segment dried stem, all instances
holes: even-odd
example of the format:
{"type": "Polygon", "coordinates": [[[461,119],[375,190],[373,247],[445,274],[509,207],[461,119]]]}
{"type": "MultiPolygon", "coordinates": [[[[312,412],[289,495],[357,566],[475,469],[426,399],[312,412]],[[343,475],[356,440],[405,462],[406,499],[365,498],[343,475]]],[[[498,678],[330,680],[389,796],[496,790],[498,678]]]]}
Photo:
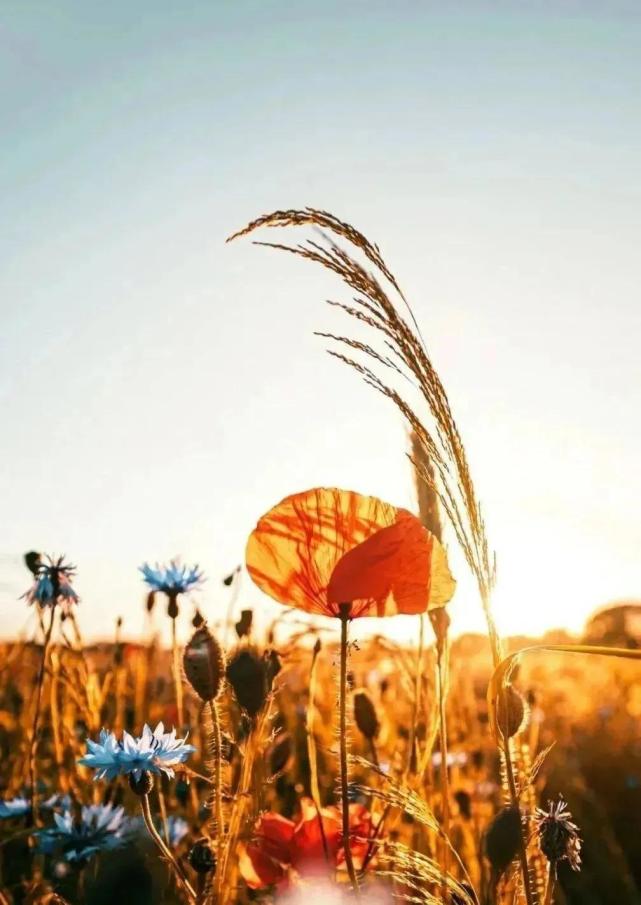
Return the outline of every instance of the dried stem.
{"type": "Polygon", "coordinates": [[[348,628],[349,615],[352,604],[344,603],[339,607],[341,624],[339,695],[340,720],[339,724],[340,760],[340,783],[342,818],[342,841],[347,871],[356,899],[360,901],[360,890],[352,856],[350,841],[348,778],[348,749],[346,707],[347,685],[348,628]]]}
{"type": "Polygon", "coordinates": [[[183,693],[179,646],[177,640],[176,618],[172,617],[171,621],[172,627],[172,663],[176,697],[177,717],[178,724],[181,731],[184,729],[184,714],[183,693]]]}

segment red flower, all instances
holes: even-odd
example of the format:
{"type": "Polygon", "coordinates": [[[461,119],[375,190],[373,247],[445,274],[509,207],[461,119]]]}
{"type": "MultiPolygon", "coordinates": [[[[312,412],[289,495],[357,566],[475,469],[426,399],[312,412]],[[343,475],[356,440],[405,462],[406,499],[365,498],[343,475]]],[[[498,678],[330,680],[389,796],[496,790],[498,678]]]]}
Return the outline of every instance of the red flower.
{"type": "MultiPolygon", "coordinates": [[[[308,877],[326,873],[328,869],[341,868],[344,864],[344,851],[342,847],[340,810],[334,806],[321,809],[320,815],[311,799],[305,798],[301,800],[301,816],[297,823],[272,812],[264,813],[257,822],[253,838],[240,852],[239,864],[241,875],[249,887],[255,889],[288,884],[297,877],[308,877]]],[[[350,846],[356,865],[361,867],[368,848],[368,840],[372,834],[372,823],[370,814],[362,805],[350,804],[350,846]]]]}

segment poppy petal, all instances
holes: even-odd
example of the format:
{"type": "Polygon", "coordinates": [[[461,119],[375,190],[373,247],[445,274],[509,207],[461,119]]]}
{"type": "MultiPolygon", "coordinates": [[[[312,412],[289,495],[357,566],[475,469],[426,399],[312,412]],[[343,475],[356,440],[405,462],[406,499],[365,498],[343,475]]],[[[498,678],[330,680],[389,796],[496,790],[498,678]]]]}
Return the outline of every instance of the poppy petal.
{"type": "Polygon", "coordinates": [[[453,595],[455,584],[448,567],[444,552],[437,539],[428,532],[417,517],[404,510],[398,510],[396,523],[380,530],[346,553],[339,561],[333,571],[328,586],[327,595],[329,603],[352,602],[350,616],[355,617],[369,615],[385,616],[399,613],[412,614],[421,613],[432,607],[444,605],[453,595]]]}
{"type": "Polygon", "coordinates": [[[337,602],[328,603],[327,587],[336,565],[346,553],[381,530],[395,523],[398,509],[373,497],[334,488],[316,488],[286,498],[261,518],[249,538],[246,551],[247,569],[254,582],[267,594],[279,602],[310,612],[338,615],[337,602]]]}

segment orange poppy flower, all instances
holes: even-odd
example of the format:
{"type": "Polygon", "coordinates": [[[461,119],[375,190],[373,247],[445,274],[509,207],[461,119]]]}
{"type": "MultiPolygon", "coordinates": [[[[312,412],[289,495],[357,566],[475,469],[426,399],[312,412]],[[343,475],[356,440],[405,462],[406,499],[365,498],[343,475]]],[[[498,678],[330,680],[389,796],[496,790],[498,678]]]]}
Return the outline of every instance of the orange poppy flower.
{"type": "Polygon", "coordinates": [[[420,613],[443,606],[450,600],[455,588],[443,547],[413,514],[372,497],[334,488],[317,488],[287,497],[260,519],[247,544],[246,563],[251,578],[262,590],[277,601],[313,613],[339,617],[341,604],[350,604],[349,618],[420,613]]]}

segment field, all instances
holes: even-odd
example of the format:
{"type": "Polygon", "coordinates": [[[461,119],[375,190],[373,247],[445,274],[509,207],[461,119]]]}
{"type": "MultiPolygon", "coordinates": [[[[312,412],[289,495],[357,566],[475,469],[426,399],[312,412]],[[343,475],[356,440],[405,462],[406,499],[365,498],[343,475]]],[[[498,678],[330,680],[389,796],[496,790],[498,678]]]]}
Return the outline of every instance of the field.
{"type": "MultiPolygon", "coordinates": [[[[212,835],[211,811],[207,810],[212,772],[211,725],[206,708],[186,683],[183,720],[197,752],[176,769],[176,779],[158,775],[150,796],[152,819],[163,839],[169,838],[173,864],[156,847],[139,815],[140,799],[122,778],[93,783],[92,770],[78,765],[88,738],[97,738],[102,726],[139,735],[144,723],[176,725],[178,719],[171,652],[160,649],[151,634],[147,644],[113,644],[83,648],[66,619],[49,648],[42,698],[37,759],[38,814],[6,805],[29,796],[29,747],[42,645],[14,643],[3,647],[0,699],[3,806],[1,823],[2,902],[189,902],[176,877],[176,863],[196,890],[203,877],[190,866],[189,853],[204,835],[212,835]],[[69,810],[78,821],[80,804],[124,807],[123,822],[112,832],[59,833],[50,846],[38,842],[56,814],[69,810]]],[[[222,729],[223,822],[234,836],[219,902],[295,901],[330,879],[346,889],[345,865],[335,856],[325,860],[313,808],[305,830],[310,863],[264,863],[257,880],[244,853],[254,840],[259,814],[274,812],[297,822],[316,794],[324,808],[336,804],[336,641],[322,624],[273,647],[242,633],[227,652],[231,680],[216,701],[222,729]]],[[[571,903],[635,903],[641,901],[641,687],[637,665],[591,660],[589,669],[579,657],[537,654],[526,658],[513,684],[528,702],[526,721],[513,742],[517,763],[524,772],[538,753],[553,745],[526,797],[542,803],[563,794],[583,839],[581,872],[561,861],[555,901],[571,903]]],[[[418,673],[418,650],[398,647],[379,636],[350,651],[348,704],[352,750],[350,799],[362,806],[358,832],[377,841],[360,879],[365,901],[430,901],[439,896],[439,871],[445,855],[438,827],[442,811],[435,653],[427,635],[418,673]],[[373,710],[361,707],[364,694],[373,710]]],[[[481,901],[491,901],[492,871],[483,837],[503,804],[500,761],[489,725],[486,691],[492,669],[489,646],[481,636],[465,636],[452,643],[447,711],[450,806],[449,836],[466,872],[450,852],[449,872],[461,882],[468,876],[481,901]]],[[[529,859],[544,895],[546,862],[533,840],[529,859]]],[[[509,866],[499,883],[500,896],[514,884],[515,870],[509,866]]],[[[327,810],[327,833],[334,828],[335,814],[327,810]]],[[[281,857],[273,839],[266,856],[281,857]]],[[[468,901],[450,890],[450,901],[468,901]]]]}
{"type": "Polygon", "coordinates": [[[458,425],[408,304],[378,248],[354,228],[321,210],[275,211],[251,223],[233,239],[261,229],[313,228],[313,238],[293,246],[273,244],[338,276],[353,295],[349,303],[335,302],[357,334],[323,334],[336,358],[392,403],[412,434],[410,457],[416,478],[417,514],[355,491],[316,487],[287,497],[259,518],[247,542],[245,567],[256,586],[287,608],[264,635],[252,631],[253,613],[238,606],[232,623],[194,613],[192,638],[181,647],[176,626],[195,612],[188,600],[204,578],[198,568],[174,560],[166,565],[142,565],[148,620],[147,635],[134,645],[116,637],[102,646],[85,645],[76,620],[75,568],[64,559],[25,554],[33,585],[24,597],[38,615],[35,638],[5,644],[0,665],[1,905],[34,903],[179,903],[202,905],[260,902],[379,903],[398,901],[448,905],[641,904],[641,650],[623,631],[577,639],[556,634],[540,639],[500,639],[492,614],[495,562],[458,425]],[[488,635],[451,638],[447,606],[457,587],[447,558],[456,544],[475,581],[488,635]],[[406,648],[388,640],[385,619],[398,613],[415,620],[416,645],[406,648]],[[361,616],[375,617],[379,634],[358,639],[361,616]]]}

